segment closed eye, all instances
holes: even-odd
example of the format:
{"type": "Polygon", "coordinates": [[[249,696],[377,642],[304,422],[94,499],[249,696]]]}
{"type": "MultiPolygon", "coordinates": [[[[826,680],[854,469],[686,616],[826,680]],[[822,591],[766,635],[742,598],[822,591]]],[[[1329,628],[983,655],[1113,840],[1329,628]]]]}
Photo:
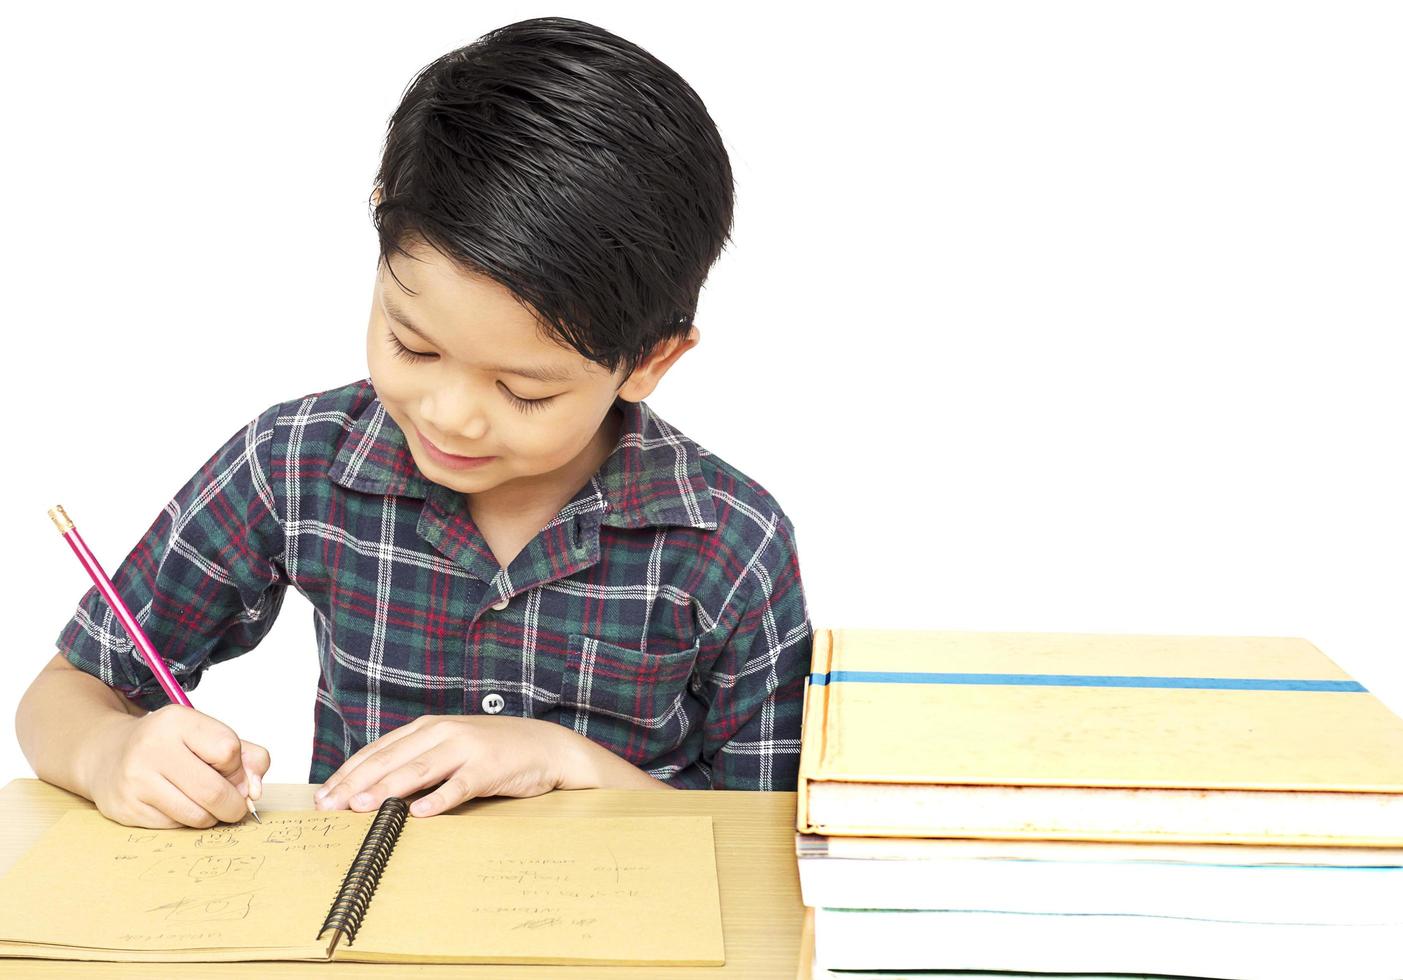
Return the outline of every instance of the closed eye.
{"type": "Polygon", "coordinates": [[[542,408],[556,397],[554,395],[541,398],[531,399],[522,398],[514,393],[499,381],[498,385],[515,407],[525,412],[537,411],[542,408]]]}
{"type": "MultiPolygon", "coordinates": [[[[522,397],[513,392],[503,382],[497,381],[498,386],[514,407],[523,412],[538,411],[555,398],[555,395],[532,399],[522,397]]],[[[437,355],[431,352],[418,352],[405,347],[392,331],[387,331],[387,339],[391,346],[393,356],[409,362],[419,362],[435,358],[437,355]]]]}
{"type": "Polygon", "coordinates": [[[392,331],[387,331],[387,338],[392,348],[392,352],[394,356],[403,360],[414,362],[429,359],[435,356],[431,353],[414,351],[404,346],[392,331]]]}

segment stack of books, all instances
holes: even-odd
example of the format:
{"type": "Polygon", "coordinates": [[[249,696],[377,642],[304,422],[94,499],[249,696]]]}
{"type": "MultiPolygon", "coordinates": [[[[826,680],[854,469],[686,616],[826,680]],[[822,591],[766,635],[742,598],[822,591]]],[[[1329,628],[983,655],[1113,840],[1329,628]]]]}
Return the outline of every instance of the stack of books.
{"type": "Polygon", "coordinates": [[[1403,979],[1403,721],[1311,644],[1294,638],[818,630],[806,699],[798,792],[796,851],[806,920],[801,979],[899,975],[899,970],[1188,976],[1246,980],[1403,979]]]}

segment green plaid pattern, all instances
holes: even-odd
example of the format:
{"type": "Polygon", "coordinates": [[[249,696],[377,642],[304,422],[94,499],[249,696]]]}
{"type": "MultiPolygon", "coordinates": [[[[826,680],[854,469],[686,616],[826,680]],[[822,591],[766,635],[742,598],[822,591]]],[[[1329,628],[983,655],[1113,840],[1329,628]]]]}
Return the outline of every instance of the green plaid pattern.
{"type": "MultiPolygon", "coordinates": [[[[423,714],[511,713],[564,724],[677,788],[792,790],[796,785],[803,681],[810,662],[811,632],[791,523],[765,489],[661,420],[644,402],[617,401],[625,420],[618,446],[596,474],[504,570],[471,520],[463,495],[425,478],[367,379],[269,407],[231,437],[174,496],[112,576],[113,583],[185,689],[194,689],[207,667],[253,650],[272,626],[289,584],[311,601],[320,666],[310,782],[323,782],[358,748],[423,714]]],[[[91,588],[57,640],[70,662],[152,710],[168,700],[96,588],[91,588]]]]}

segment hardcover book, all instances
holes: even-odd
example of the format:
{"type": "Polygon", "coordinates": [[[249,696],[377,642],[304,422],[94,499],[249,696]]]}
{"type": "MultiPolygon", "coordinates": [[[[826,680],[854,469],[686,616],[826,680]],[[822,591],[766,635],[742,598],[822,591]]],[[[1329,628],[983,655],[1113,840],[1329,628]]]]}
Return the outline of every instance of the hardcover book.
{"type": "Polygon", "coordinates": [[[801,833],[848,836],[1188,842],[1403,847],[1403,720],[1309,642],[1297,638],[908,631],[868,629],[815,630],[812,670],[807,684],[798,789],[797,828],[801,833]]]}

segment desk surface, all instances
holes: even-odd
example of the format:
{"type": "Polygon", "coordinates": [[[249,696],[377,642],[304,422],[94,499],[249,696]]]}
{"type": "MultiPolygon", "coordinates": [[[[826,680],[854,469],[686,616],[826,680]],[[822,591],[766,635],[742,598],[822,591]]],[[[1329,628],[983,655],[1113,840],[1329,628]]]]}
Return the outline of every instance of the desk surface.
{"type": "MultiPolygon", "coordinates": [[[[709,815],[713,817],[726,958],[725,967],[658,967],[649,972],[665,980],[731,977],[794,980],[803,915],[794,852],[795,794],[728,791],[581,790],[555,792],[528,799],[491,798],[468,802],[453,812],[508,812],[524,816],[709,815]]],[[[322,970],[339,977],[428,977],[509,978],[513,980],[546,977],[592,980],[626,977],[641,980],[645,975],[639,967],[448,965],[269,962],[247,963],[122,963],[0,958],[0,977],[257,977],[262,978],[303,977],[322,970]]],[[[4,873],[61,814],[76,808],[93,808],[90,802],[37,779],[16,779],[0,790],[0,874],[4,873]]],[[[304,784],[267,784],[259,804],[260,813],[313,808],[312,786],[304,784]]]]}

